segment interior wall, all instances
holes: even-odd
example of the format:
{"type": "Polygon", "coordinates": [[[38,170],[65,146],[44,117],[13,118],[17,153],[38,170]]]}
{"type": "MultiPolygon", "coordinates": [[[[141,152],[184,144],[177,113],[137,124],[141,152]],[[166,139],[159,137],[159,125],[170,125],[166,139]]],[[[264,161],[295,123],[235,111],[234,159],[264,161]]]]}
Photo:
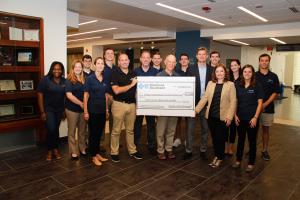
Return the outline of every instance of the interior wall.
{"type": "Polygon", "coordinates": [[[241,59],[241,48],[242,47],[238,46],[229,45],[214,41],[211,41],[210,51],[216,51],[220,52],[221,58],[221,63],[226,64],[226,59],[241,59]]]}

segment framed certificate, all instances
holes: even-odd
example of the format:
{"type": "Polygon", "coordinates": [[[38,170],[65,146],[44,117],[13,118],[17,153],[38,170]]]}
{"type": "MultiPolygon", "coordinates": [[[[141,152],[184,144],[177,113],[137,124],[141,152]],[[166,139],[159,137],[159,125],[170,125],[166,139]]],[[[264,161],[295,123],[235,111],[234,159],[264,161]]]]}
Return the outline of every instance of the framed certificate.
{"type": "Polygon", "coordinates": [[[21,80],[20,83],[20,90],[23,91],[33,90],[34,89],[34,85],[33,80],[21,80]]]}
{"type": "Polygon", "coordinates": [[[9,104],[5,105],[0,105],[0,117],[10,116],[11,115],[15,115],[15,109],[13,104],[9,104]]]}
{"type": "Polygon", "coordinates": [[[0,80],[0,91],[14,91],[16,90],[16,86],[14,80],[0,80]]]}
{"type": "Polygon", "coordinates": [[[17,59],[18,62],[23,62],[28,63],[32,62],[32,52],[18,52],[17,59]]]}
{"type": "Polygon", "coordinates": [[[37,29],[24,29],[23,31],[24,41],[39,41],[39,30],[37,29]]]}
{"type": "Polygon", "coordinates": [[[17,28],[13,27],[9,27],[9,39],[12,40],[23,40],[23,33],[22,29],[17,28]]]}

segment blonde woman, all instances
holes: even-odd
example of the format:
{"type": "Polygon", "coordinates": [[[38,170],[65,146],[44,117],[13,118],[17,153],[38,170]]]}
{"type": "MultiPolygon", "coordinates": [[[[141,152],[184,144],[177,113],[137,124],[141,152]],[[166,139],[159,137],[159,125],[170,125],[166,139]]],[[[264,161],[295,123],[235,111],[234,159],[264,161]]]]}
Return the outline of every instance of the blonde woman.
{"type": "Polygon", "coordinates": [[[215,157],[209,165],[214,168],[219,167],[224,157],[225,144],[226,138],[226,134],[234,116],[236,108],[236,90],[233,82],[229,81],[228,74],[226,68],[223,64],[219,64],[215,69],[212,75],[212,80],[208,84],[204,95],[199,102],[195,109],[196,113],[199,113],[205,106],[208,102],[206,113],[205,112],[205,116],[208,120],[209,127],[211,132],[215,157]]]}

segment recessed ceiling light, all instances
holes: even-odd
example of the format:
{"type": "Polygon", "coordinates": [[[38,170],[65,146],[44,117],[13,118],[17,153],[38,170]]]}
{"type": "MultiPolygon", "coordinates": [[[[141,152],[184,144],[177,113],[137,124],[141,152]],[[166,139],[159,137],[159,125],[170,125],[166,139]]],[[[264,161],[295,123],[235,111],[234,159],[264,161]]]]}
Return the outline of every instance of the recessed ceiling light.
{"type": "Polygon", "coordinates": [[[84,25],[97,22],[99,20],[91,20],[93,21],[89,21],[77,24],[80,26],[80,25],[84,25]]]}
{"type": "Polygon", "coordinates": [[[96,39],[103,38],[100,36],[96,37],[84,38],[81,39],[71,40],[66,41],[69,42],[80,41],[85,40],[96,39]]]}
{"type": "Polygon", "coordinates": [[[195,14],[182,10],[171,6],[169,6],[165,4],[160,3],[156,3],[157,6],[159,6],[175,11],[191,16],[204,20],[208,21],[212,23],[218,24],[219,25],[224,26],[225,24],[218,22],[214,20],[209,19],[195,14]]]}
{"type": "Polygon", "coordinates": [[[100,32],[112,30],[116,29],[118,28],[108,28],[106,29],[102,29],[93,31],[85,32],[74,34],[67,35],[67,37],[69,37],[74,36],[87,34],[92,33],[100,32]]]}
{"type": "Polygon", "coordinates": [[[281,44],[287,44],[285,42],[275,38],[269,38],[272,40],[277,42],[281,44]]]}
{"type": "Polygon", "coordinates": [[[235,40],[231,40],[229,41],[233,42],[244,45],[251,45],[249,44],[235,40]]]}
{"type": "Polygon", "coordinates": [[[238,8],[243,11],[259,19],[264,22],[268,22],[268,20],[262,17],[247,9],[241,6],[238,7],[238,8]]]}

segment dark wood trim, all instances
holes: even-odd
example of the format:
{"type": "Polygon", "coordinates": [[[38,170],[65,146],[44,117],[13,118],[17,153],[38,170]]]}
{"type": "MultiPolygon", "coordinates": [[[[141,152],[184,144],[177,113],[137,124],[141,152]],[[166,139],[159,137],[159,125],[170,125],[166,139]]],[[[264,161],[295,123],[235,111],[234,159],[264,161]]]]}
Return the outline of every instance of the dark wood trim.
{"type": "Polygon", "coordinates": [[[40,72],[40,67],[38,66],[0,66],[0,72],[5,72],[3,73],[8,72],[6,73],[12,72],[16,73],[29,72],[40,72]]]}
{"type": "Polygon", "coordinates": [[[0,45],[5,46],[11,46],[26,47],[39,47],[40,45],[40,41],[26,41],[10,40],[0,40],[0,45]]]}

